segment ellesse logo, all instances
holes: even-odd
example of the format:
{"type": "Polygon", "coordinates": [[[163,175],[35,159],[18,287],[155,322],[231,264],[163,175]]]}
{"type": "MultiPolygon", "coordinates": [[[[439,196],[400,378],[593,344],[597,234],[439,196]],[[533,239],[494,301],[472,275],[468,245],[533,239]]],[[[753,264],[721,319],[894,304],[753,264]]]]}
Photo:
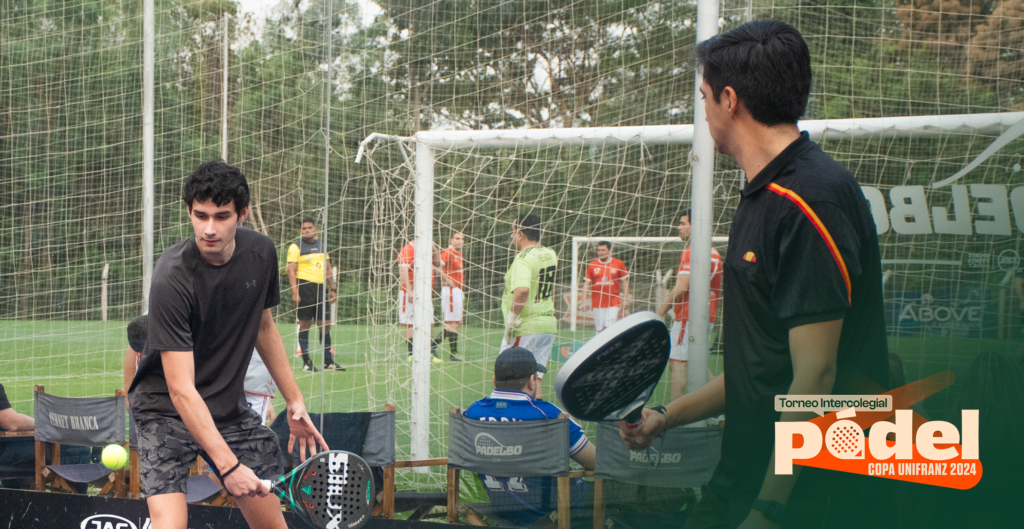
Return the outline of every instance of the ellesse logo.
{"type": "Polygon", "coordinates": [[[478,433],[474,440],[477,455],[492,456],[503,456],[520,455],[522,452],[522,445],[509,446],[505,446],[492,436],[486,433],[478,433]]]}

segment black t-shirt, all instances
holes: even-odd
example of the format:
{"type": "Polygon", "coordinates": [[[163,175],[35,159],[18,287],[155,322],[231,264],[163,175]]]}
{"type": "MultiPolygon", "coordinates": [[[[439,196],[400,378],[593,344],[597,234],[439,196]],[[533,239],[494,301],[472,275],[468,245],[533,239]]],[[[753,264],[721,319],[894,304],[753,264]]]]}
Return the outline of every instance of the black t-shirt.
{"type": "Polygon", "coordinates": [[[8,409],[12,407],[6,395],[4,388],[2,384],[0,384],[0,411],[8,409]]]}
{"type": "MultiPolygon", "coordinates": [[[[711,483],[720,493],[735,501],[753,501],[761,488],[774,444],[774,424],[781,416],[774,409],[773,397],[788,392],[793,376],[789,344],[790,328],[844,318],[838,350],[835,394],[868,392],[859,373],[888,390],[888,355],[882,298],[880,258],[875,225],[866,199],[851,174],[821,150],[804,132],[745,186],[732,223],[724,269],[724,365],[726,392],[726,420],[721,459],[711,483]]],[[[815,469],[803,469],[797,488],[814,482],[815,469]]]]}
{"type": "Polygon", "coordinates": [[[263,310],[280,304],[277,252],[269,238],[251,230],[238,228],[236,232],[236,248],[229,262],[220,266],[211,265],[203,259],[193,237],[174,245],[163,253],[155,267],[150,295],[148,337],[137,374],[130,389],[131,401],[136,417],[179,417],[169,395],[160,355],[161,351],[193,351],[196,388],[206,403],[215,422],[228,422],[242,417],[248,408],[244,398],[244,377],[256,342],[263,310]]]}

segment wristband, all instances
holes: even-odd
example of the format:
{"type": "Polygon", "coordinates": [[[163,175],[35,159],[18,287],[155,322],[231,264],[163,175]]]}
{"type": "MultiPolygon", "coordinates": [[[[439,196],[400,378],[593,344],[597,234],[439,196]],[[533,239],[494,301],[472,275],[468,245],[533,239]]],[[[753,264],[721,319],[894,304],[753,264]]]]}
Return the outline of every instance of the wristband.
{"type": "Polygon", "coordinates": [[[227,471],[222,474],[221,474],[220,478],[222,483],[225,481],[228,476],[229,475],[234,471],[241,466],[241,461],[239,460],[236,464],[227,471]]]}
{"type": "Polygon", "coordinates": [[[667,410],[664,406],[658,406],[650,408],[652,411],[656,411],[662,414],[665,418],[665,427],[662,433],[660,434],[664,434],[669,428],[669,418],[667,410]]]}

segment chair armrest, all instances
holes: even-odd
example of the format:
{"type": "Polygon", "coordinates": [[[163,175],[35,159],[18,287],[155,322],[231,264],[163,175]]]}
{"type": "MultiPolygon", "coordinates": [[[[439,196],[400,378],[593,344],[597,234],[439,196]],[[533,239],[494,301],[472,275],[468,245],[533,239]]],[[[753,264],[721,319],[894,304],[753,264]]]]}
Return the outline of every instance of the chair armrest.
{"type": "Polygon", "coordinates": [[[413,460],[397,460],[393,466],[393,468],[399,468],[428,467],[433,466],[447,466],[448,462],[448,458],[431,458],[433,459],[413,460]]]}
{"type": "Polygon", "coordinates": [[[585,470],[581,471],[570,472],[568,477],[572,478],[581,477],[594,477],[594,471],[585,470]]]}
{"type": "Polygon", "coordinates": [[[0,438],[9,438],[32,437],[36,436],[34,430],[7,431],[0,430],[0,438]]]}

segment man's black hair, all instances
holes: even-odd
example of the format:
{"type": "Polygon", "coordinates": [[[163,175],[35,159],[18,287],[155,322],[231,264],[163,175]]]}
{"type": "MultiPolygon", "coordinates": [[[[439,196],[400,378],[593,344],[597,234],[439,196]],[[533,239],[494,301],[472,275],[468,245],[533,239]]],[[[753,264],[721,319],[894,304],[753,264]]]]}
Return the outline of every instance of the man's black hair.
{"type": "Polygon", "coordinates": [[[148,315],[142,315],[131,321],[127,327],[127,337],[131,348],[136,352],[142,353],[147,339],[148,331],[148,315]]]}
{"type": "Polygon", "coordinates": [[[692,209],[684,209],[677,214],[675,218],[675,224],[678,224],[681,218],[681,217],[685,216],[692,223],[692,209]]]}
{"type": "Polygon", "coordinates": [[[243,209],[248,207],[250,198],[249,188],[245,177],[238,168],[229,165],[222,160],[203,163],[185,181],[182,192],[183,199],[190,212],[195,201],[203,202],[211,199],[215,205],[220,206],[233,202],[235,207],[236,213],[240,214],[243,209]]]}
{"type": "Polygon", "coordinates": [[[516,227],[529,241],[536,242],[540,240],[541,232],[540,226],[541,222],[540,218],[536,215],[532,214],[520,214],[516,219],[516,227]]]}
{"type": "Polygon", "coordinates": [[[710,87],[714,100],[718,103],[724,87],[731,86],[756,121],[767,126],[796,123],[805,111],[811,87],[811,62],[808,46],[799,32],[787,23],[771,20],[759,20],[746,23],[724,34],[715,36],[697,45],[695,52],[704,79],[710,87]]]}
{"type": "Polygon", "coordinates": [[[495,380],[495,389],[503,391],[524,391],[530,379],[528,376],[527,378],[508,380],[495,380]]]}
{"type": "Polygon", "coordinates": [[[303,218],[300,225],[301,227],[301,224],[309,223],[314,225],[315,227],[316,225],[316,224],[312,218],[308,217],[304,218],[303,218]]]}
{"type": "Polygon", "coordinates": [[[601,241],[599,242],[598,243],[598,247],[603,246],[607,247],[610,251],[612,248],[612,243],[608,241],[601,241]]]}

